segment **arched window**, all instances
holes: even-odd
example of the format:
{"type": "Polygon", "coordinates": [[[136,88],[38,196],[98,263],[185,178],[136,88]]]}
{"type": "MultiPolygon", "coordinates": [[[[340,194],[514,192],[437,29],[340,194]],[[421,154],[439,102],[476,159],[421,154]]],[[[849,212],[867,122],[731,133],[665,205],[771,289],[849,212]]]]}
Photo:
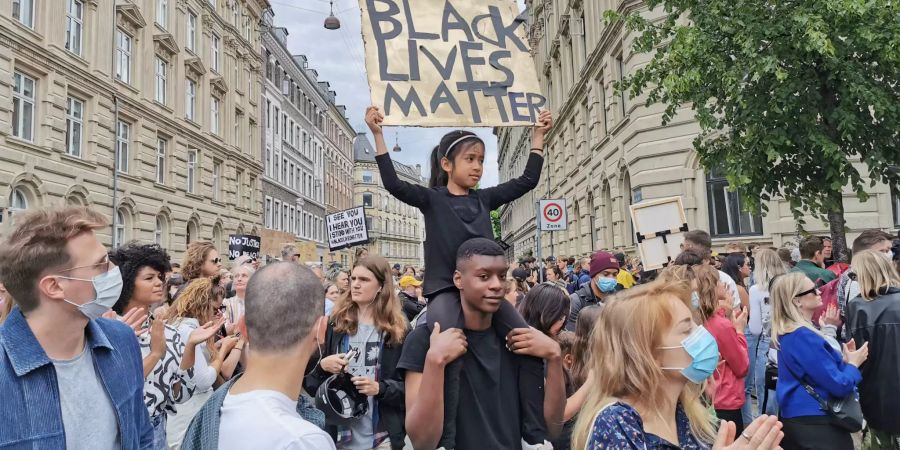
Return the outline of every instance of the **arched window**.
{"type": "Polygon", "coordinates": [[[126,219],[127,213],[121,208],[116,211],[116,222],[114,240],[113,246],[116,247],[121,246],[126,240],[126,219]]]}
{"type": "Polygon", "coordinates": [[[20,188],[16,188],[11,192],[10,199],[10,212],[11,214],[18,211],[22,211],[28,209],[28,199],[24,191],[20,188]]]}
{"type": "Polygon", "coordinates": [[[190,244],[192,242],[196,241],[198,237],[197,232],[198,234],[197,225],[193,221],[189,221],[187,225],[186,232],[186,244],[190,244]]]}
{"type": "Polygon", "coordinates": [[[603,242],[600,246],[600,248],[608,248],[610,249],[614,247],[614,237],[612,217],[613,210],[610,186],[608,181],[604,181],[601,195],[602,209],[601,222],[603,229],[603,242]]]}
{"type": "Polygon", "coordinates": [[[373,207],[373,194],[369,192],[365,192],[362,194],[363,206],[365,207],[369,207],[369,208],[373,207]]]}
{"type": "Polygon", "coordinates": [[[630,211],[630,207],[633,203],[634,199],[634,195],[629,174],[625,172],[623,183],[623,208],[622,215],[625,226],[625,232],[628,236],[623,239],[623,243],[635,244],[635,235],[630,211]]]}
{"type": "Polygon", "coordinates": [[[714,168],[708,173],[706,182],[710,229],[710,235],[715,236],[762,235],[762,220],[760,215],[745,211],[738,191],[728,191],[729,184],[724,172],[714,168]]]}
{"type": "Polygon", "coordinates": [[[158,215],[155,220],[154,239],[154,243],[159,244],[157,245],[163,246],[163,236],[164,230],[163,219],[158,215]]]}
{"type": "Polygon", "coordinates": [[[216,224],[213,229],[213,243],[217,249],[221,249],[225,248],[224,244],[223,235],[223,231],[221,225],[216,224]]]}

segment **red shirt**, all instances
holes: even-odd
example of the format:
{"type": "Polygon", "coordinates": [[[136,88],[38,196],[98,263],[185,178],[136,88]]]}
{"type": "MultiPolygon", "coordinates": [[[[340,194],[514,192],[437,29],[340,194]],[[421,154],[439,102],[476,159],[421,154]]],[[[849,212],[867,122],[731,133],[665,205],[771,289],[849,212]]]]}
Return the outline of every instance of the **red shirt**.
{"type": "Polygon", "coordinates": [[[715,409],[732,410],[740,409],[745,401],[745,390],[744,377],[748,374],[749,363],[747,343],[745,335],[737,333],[731,320],[726,317],[724,309],[720,309],[703,325],[715,338],[719,349],[720,357],[719,364],[713,376],[716,387],[714,401],[715,409]]]}

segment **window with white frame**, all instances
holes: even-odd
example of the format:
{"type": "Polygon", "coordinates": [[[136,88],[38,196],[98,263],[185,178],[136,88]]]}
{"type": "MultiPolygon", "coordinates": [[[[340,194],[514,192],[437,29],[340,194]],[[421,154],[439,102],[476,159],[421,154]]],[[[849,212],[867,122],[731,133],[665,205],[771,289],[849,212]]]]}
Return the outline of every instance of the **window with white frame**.
{"type": "Polygon", "coordinates": [[[211,97],[210,116],[210,131],[218,136],[220,133],[220,100],[216,97],[211,97]]]}
{"type": "Polygon", "coordinates": [[[196,50],[196,38],[198,21],[198,17],[194,12],[188,11],[186,23],[186,48],[194,53],[196,50]]]}
{"type": "Polygon", "coordinates": [[[168,62],[157,56],[155,60],[155,100],[161,104],[167,104],[167,82],[168,62]]]}
{"type": "Polygon", "coordinates": [[[11,216],[17,212],[26,210],[29,207],[28,202],[28,198],[23,190],[19,188],[14,188],[10,195],[9,206],[9,213],[11,216]]]}
{"type": "Polygon", "coordinates": [[[222,163],[219,161],[214,161],[213,164],[212,180],[213,200],[220,201],[221,199],[221,191],[222,167],[222,163]]]}
{"type": "Polygon", "coordinates": [[[745,211],[743,202],[740,197],[739,191],[730,191],[728,181],[723,172],[716,167],[707,174],[707,196],[709,212],[710,234],[715,237],[721,236],[760,235],[763,231],[761,214],[745,211]]]}
{"type": "Polygon", "coordinates": [[[244,206],[244,202],[243,198],[244,194],[244,171],[239,169],[236,172],[236,178],[237,183],[236,190],[236,204],[238,208],[242,208],[244,206]]]}
{"type": "Polygon", "coordinates": [[[196,178],[198,167],[198,155],[197,150],[190,149],[188,150],[187,171],[187,184],[186,189],[188,193],[195,193],[196,183],[196,178]]]}
{"type": "Polygon", "coordinates": [[[163,238],[165,225],[163,224],[164,220],[161,216],[157,216],[155,220],[154,239],[154,243],[158,245],[163,246],[164,245],[163,238]]]}
{"type": "Polygon", "coordinates": [[[166,172],[167,150],[168,141],[162,137],[158,137],[157,141],[156,156],[156,182],[160,184],[166,184],[166,172]]]}
{"type": "Polygon", "coordinates": [[[12,3],[13,17],[22,24],[30,28],[34,28],[34,0],[13,0],[12,3]]]}
{"type": "Polygon", "coordinates": [[[213,33],[211,39],[211,66],[212,70],[216,72],[220,72],[220,44],[221,39],[217,34],[213,33]]]}
{"type": "Polygon", "coordinates": [[[156,23],[160,25],[163,29],[167,28],[168,8],[168,0],[156,0],[156,23]]]}
{"type": "Polygon", "coordinates": [[[267,196],[265,199],[265,209],[264,214],[265,228],[272,229],[273,225],[273,202],[272,198],[267,196]]]}
{"type": "Polygon", "coordinates": [[[13,120],[13,136],[28,141],[33,141],[33,129],[36,80],[20,72],[14,72],[14,79],[13,120]]]}
{"type": "Polygon", "coordinates": [[[132,37],[127,34],[123,31],[117,28],[116,31],[116,78],[126,83],[131,83],[131,65],[132,43],[132,37]]]}
{"type": "Polygon", "coordinates": [[[115,237],[114,243],[116,247],[120,246],[124,243],[126,239],[126,235],[125,231],[126,227],[125,220],[125,215],[126,215],[122,209],[118,209],[116,212],[116,216],[115,237]]]}
{"type": "Polygon", "coordinates": [[[194,121],[195,119],[196,84],[196,82],[190,78],[186,78],[185,99],[185,118],[194,121]]]}
{"type": "Polygon", "coordinates": [[[67,98],[66,123],[66,154],[80,158],[82,157],[82,141],[83,129],[84,105],[82,101],[71,96],[67,98]]]}
{"type": "Polygon", "coordinates": [[[362,194],[363,204],[364,207],[373,207],[373,197],[372,193],[366,192],[362,194]]]}
{"type": "Polygon", "coordinates": [[[69,51],[80,56],[82,53],[82,39],[83,21],[84,5],[82,0],[67,0],[66,35],[65,48],[69,51]]]}
{"type": "Polygon", "coordinates": [[[121,120],[118,123],[116,145],[116,164],[118,172],[123,173],[129,173],[129,168],[130,157],[129,153],[130,143],[129,144],[131,125],[128,123],[121,120]]]}
{"type": "Polygon", "coordinates": [[[273,218],[274,219],[273,226],[273,230],[281,230],[281,201],[275,199],[274,203],[273,218]]]}
{"type": "Polygon", "coordinates": [[[290,206],[289,208],[289,212],[288,231],[293,234],[297,234],[294,226],[296,217],[296,210],[294,206],[290,206]]]}

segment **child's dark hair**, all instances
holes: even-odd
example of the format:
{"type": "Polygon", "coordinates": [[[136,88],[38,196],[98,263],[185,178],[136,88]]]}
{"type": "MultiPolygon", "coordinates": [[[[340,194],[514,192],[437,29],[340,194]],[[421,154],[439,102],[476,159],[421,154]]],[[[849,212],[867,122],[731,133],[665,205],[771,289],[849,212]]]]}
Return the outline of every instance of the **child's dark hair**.
{"type": "Polygon", "coordinates": [[[540,284],[529,290],[523,301],[517,304],[517,308],[528,324],[544,334],[549,335],[554,324],[567,317],[570,309],[570,300],[568,295],[556,285],[546,284],[540,284]]]}
{"type": "Polygon", "coordinates": [[[442,169],[441,164],[442,159],[446,158],[452,162],[457,154],[462,150],[476,143],[481,143],[483,146],[483,141],[475,134],[471,132],[462,130],[456,130],[448,133],[443,136],[438,146],[434,147],[430,159],[430,173],[429,186],[430,188],[447,186],[449,179],[448,173],[442,169]]]}
{"type": "Polygon", "coordinates": [[[459,248],[457,254],[457,268],[462,263],[469,260],[475,256],[505,256],[503,249],[498,243],[491,239],[477,237],[465,241],[459,248]]]}

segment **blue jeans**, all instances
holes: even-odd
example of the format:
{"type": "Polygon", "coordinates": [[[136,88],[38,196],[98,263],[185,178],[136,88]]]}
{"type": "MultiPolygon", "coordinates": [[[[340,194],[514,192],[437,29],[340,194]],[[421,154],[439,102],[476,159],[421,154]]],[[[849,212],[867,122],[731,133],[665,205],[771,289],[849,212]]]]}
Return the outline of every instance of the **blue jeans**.
{"type": "Polygon", "coordinates": [[[153,429],[153,445],[152,450],[167,450],[166,427],[167,422],[165,413],[150,418],[150,422],[153,429]]]}
{"type": "MultiPolygon", "coordinates": [[[[747,330],[746,335],[748,344],[749,370],[745,380],[746,400],[741,410],[745,425],[749,425],[757,417],[762,414],[758,409],[762,407],[765,385],[765,372],[767,361],[767,356],[770,344],[770,335],[754,335],[747,330]],[[753,411],[751,397],[755,397],[757,401],[757,410],[753,411]]],[[[777,409],[774,390],[768,396],[765,414],[777,409]]]]}

